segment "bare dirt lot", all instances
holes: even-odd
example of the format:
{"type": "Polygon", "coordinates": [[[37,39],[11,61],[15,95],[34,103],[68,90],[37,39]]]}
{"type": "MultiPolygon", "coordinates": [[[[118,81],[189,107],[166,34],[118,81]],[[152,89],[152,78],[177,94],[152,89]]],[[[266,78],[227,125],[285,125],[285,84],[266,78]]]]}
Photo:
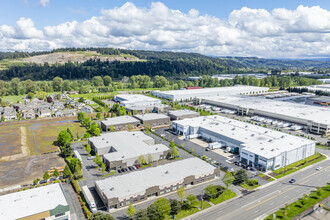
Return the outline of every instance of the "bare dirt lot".
{"type": "Polygon", "coordinates": [[[64,166],[65,164],[64,160],[56,153],[50,153],[52,154],[40,155],[36,155],[18,159],[12,161],[8,161],[0,162],[0,188],[3,188],[15,185],[31,184],[34,179],[38,178],[42,179],[44,172],[51,168],[51,167],[55,167],[64,166]]]}

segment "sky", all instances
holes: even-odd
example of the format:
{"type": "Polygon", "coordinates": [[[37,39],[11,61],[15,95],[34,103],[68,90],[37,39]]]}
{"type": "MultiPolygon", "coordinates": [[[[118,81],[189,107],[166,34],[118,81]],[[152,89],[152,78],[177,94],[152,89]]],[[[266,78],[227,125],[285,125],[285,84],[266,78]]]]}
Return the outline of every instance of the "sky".
{"type": "Polygon", "coordinates": [[[168,0],[160,1],[138,0],[127,1],[115,0],[0,0],[0,51],[34,51],[49,50],[66,47],[108,47],[134,49],[194,52],[215,56],[252,56],[268,58],[315,58],[330,57],[330,0],[210,0],[168,0]]]}

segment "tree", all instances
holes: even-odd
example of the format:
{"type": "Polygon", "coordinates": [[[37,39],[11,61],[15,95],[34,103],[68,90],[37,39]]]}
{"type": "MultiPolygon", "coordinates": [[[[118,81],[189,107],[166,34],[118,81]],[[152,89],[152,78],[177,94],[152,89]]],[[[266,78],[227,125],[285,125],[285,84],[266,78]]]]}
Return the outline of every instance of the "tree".
{"type": "Polygon", "coordinates": [[[101,134],[101,130],[98,128],[96,128],[93,133],[94,133],[94,136],[99,136],[101,134]]]}
{"type": "Polygon", "coordinates": [[[146,209],[139,209],[136,213],[134,217],[136,220],[149,220],[148,215],[148,213],[146,209]]]}
{"type": "Polygon", "coordinates": [[[75,158],[71,158],[70,163],[69,161],[69,166],[73,174],[73,176],[76,180],[77,179],[83,176],[82,167],[81,161],[79,159],[75,158]]]}
{"type": "Polygon", "coordinates": [[[171,205],[168,199],[164,198],[159,198],[159,200],[158,198],[154,204],[158,207],[158,211],[164,215],[169,215],[171,210],[171,205]]]}
{"type": "Polygon", "coordinates": [[[101,167],[100,168],[102,172],[105,172],[106,170],[106,166],[102,161],[101,167]]]}
{"type": "Polygon", "coordinates": [[[142,154],[140,157],[139,155],[138,161],[140,165],[142,165],[146,164],[146,160],[144,156],[142,154]]]}
{"type": "Polygon", "coordinates": [[[164,217],[163,213],[159,211],[159,207],[155,204],[151,204],[147,209],[147,213],[149,220],[163,220],[164,218],[164,217]]]}
{"type": "Polygon", "coordinates": [[[150,154],[148,154],[147,157],[147,163],[150,164],[152,163],[153,159],[152,155],[150,154]]]}
{"type": "Polygon", "coordinates": [[[31,99],[34,97],[34,93],[33,92],[29,92],[27,95],[28,98],[31,99]]]}
{"type": "Polygon", "coordinates": [[[63,146],[67,143],[70,143],[72,141],[72,137],[70,133],[65,130],[62,130],[59,134],[57,139],[57,143],[61,146],[63,146]]]}
{"type": "Polygon", "coordinates": [[[53,80],[53,88],[55,92],[62,91],[63,83],[63,79],[59,77],[55,77],[53,80]]]}
{"type": "Polygon", "coordinates": [[[213,199],[217,197],[217,195],[218,191],[216,186],[212,184],[210,185],[209,185],[205,188],[204,192],[205,194],[206,195],[211,198],[213,199]]]}
{"type": "Polygon", "coordinates": [[[83,125],[87,128],[89,129],[91,125],[91,118],[87,117],[85,119],[84,117],[83,125]]]}
{"type": "Polygon", "coordinates": [[[99,112],[97,112],[96,117],[98,119],[102,118],[101,117],[101,113],[99,112]]]}
{"type": "Polygon", "coordinates": [[[90,144],[87,144],[86,146],[86,150],[89,155],[91,152],[91,148],[90,144]]]}
{"type": "Polygon", "coordinates": [[[100,167],[102,166],[102,161],[98,154],[95,154],[95,157],[93,161],[100,167]]]}
{"type": "Polygon", "coordinates": [[[51,177],[50,176],[47,171],[46,171],[43,176],[43,180],[47,180],[51,177]]]}
{"type": "Polygon", "coordinates": [[[174,158],[178,157],[179,155],[179,153],[175,145],[171,150],[171,157],[174,158]]]}
{"type": "Polygon", "coordinates": [[[171,206],[171,210],[170,214],[173,216],[177,215],[181,210],[181,205],[177,200],[173,200],[170,202],[171,206]]]}
{"type": "Polygon", "coordinates": [[[131,131],[132,129],[132,125],[130,124],[128,124],[128,131],[131,131]]]}
{"type": "Polygon", "coordinates": [[[235,179],[231,173],[227,171],[223,178],[222,179],[223,183],[225,184],[227,188],[233,183],[234,179],[235,179]]]}
{"type": "Polygon", "coordinates": [[[80,103],[84,103],[85,101],[83,97],[80,97],[78,101],[80,103]]]}
{"type": "Polygon", "coordinates": [[[112,80],[110,76],[107,75],[103,77],[103,82],[105,86],[109,86],[111,84],[112,80]]]}
{"type": "Polygon", "coordinates": [[[128,215],[130,219],[133,219],[134,215],[135,217],[136,211],[133,207],[132,204],[129,204],[129,206],[127,212],[128,215]]]}
{"type": "Polygon", "coordinates": [[[54,177],[58,178],[60,175],[59,171],[55,168],[54,175],[53,173],[54,177]]]}
{"type": "Polygon", "coordinates": [[[67,157],[71,157],[73,153],[73,151],[70,143],[65,143],[67,144],[63,144],[65,145],[61,147],[62,153],[62,154],[65,158],[67,157]]]}
{"type": "Polygon", "coordinates": [[[199,201],[197,199],[196,195],[191,194],[190,196],[189,194],[184,202],[184,205],[183,206],[187,209],[195,208],[199,206],[199,201]]]}
{"type": "Polygon", "coordinates": [[[172,139],[169,145],[170,149],[171,148],[175,147],[175,144],[173,140],[172,139]]]}
{"type": "Polygon", "coordinates": [[[235,184],[239,185],[248,181],[248,177],[247,172],[243,169],[238,170],[234,175],[234,179],[235,178],[233,182],[235,184]]]}
{"type": "Polygon", "coordinates": [[[177,192],[177,193],[180,198],[181,202],[184,200],[186,194],[185,191],[184,187],[183,186],[179,188],[177,192]]]}
{"type": "Polygon", "coordinates": [[[116,219],[109,214],[104,214],[100,212],[96,212],[98,213],[93,213],[89,218],[88,220],[114,220],[116,219]]]}
{"type": "Polygon", "coordinates": [[[34,180],[33,183],[34,185],[39,184],[37,183],[41,180],[38,178],[34,180]]]}
{"type": "Polygon", "coordinates": [[[5,120],[4,116],[1,116],[1,122],[4,122],[5,120]]]}
{"type": "Polygon", "coordinates": [[[103,80],[101,76],[94,76],[92,80],[92,84],[96,87],[103,86],[104,84],[103,85],[103,80]]]}
{"type": "Polygon", "coordinates": [[[63,176],[68,178],[71,179],[72,175],[72,173],[68,165],[66,165],[63,171],[63,176]]]}

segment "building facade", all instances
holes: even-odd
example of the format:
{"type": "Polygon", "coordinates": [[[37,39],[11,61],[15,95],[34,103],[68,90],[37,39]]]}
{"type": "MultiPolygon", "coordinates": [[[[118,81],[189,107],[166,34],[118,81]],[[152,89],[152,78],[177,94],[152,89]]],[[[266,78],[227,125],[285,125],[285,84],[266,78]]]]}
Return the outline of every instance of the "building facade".
{"type": "Polygon", "coordinates": [[[148,125],[152,126],[169,125],[170,123],[170,117],[167,116],[163,114],[151,113],[146,113],[148,114],[134,115],[135,119],[136,117],[140,122],[141,124],[145,125],[150,124],[148,125]]]}
{"type": "Polygon", "coordinates": [[[115,130],[122,129],[127,129],[129,125],[133,128],[134,128],[140,125],[141,123],[139,120],[131,116],[125,115],[126,116],[122,116],[111,118],[107,118],[106,120],[102,121],[101,122],[101,127],[103,131],[110,131],[111,126],[113,126],[115,130]]]}
{"type": "Polygon", "coordinates": [[[168,116],[169,116],[171,120],[182,120],[187,118],[191,118],[198,117],[200,114],[197,112],[191,110],[183,109],[185,110],[180,110],[170,111],[168,112],[168,116]]]}

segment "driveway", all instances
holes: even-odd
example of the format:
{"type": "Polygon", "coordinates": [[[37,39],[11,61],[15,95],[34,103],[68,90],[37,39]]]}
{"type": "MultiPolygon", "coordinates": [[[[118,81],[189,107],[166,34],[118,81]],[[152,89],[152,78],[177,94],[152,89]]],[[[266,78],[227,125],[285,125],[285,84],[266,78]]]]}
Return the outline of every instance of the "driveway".
{"type": "Polygon", "coordinates": [[[62,185],[69,203],[70,211],[70,215],[72,220],[79,220],[86,219],[82,210],[82,208],[79,201],[77,196],[73,189],[71,184],[64,184],[62,185]]]}

